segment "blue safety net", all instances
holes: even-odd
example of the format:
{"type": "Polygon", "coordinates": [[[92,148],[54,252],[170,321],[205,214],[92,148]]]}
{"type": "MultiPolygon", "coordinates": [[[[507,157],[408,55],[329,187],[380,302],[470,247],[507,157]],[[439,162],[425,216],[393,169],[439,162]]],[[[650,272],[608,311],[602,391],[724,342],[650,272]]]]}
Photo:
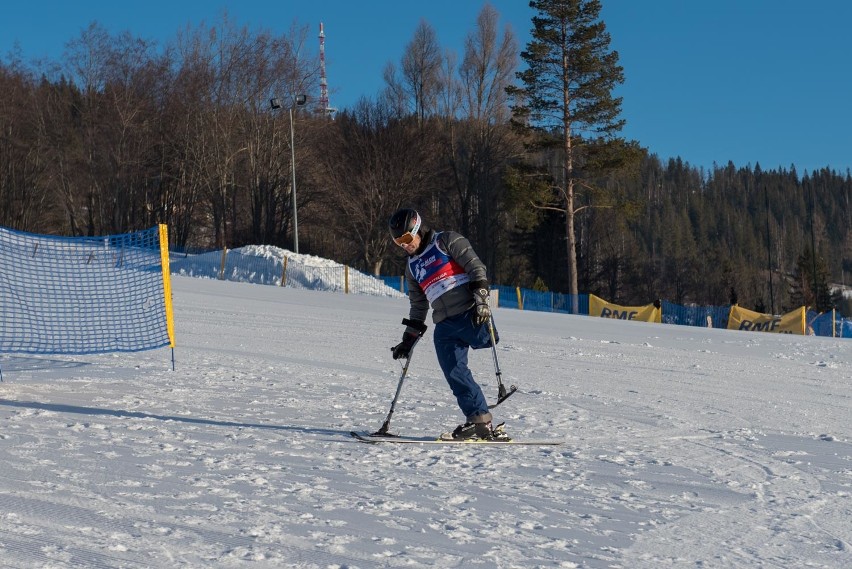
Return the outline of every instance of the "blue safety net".
{"type": "Polygon", "coordinates": [[[38,235],[0,228],[0,352],[21,352],[43,354],[83,354],[146,350],[170,345],[167,322],[159,230],[155,228],[127,234],[98,237],[63,237],[38,235]]]}

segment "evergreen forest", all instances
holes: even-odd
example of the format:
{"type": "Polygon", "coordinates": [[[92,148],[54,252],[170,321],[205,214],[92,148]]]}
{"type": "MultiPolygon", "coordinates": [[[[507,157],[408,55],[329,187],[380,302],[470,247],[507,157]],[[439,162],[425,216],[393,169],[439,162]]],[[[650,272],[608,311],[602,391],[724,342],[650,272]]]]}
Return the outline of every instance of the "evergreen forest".
{"type": "Polygon", "coordinates": [[[386,219],[399,207],[418,207],[430,226],[466,234],[488,267],[492,283],[569,293],[571,280],[565,206],[549,207],[547,199],[571,181],[570,232],[578,290],[629,306],[663,299],[680,304],[723,305],[733,303],[762,312],[780,313],[804,305],[822,311],[835,308],[852,317],[852,306],[838,292],[852,281],[852,173],[832,171],[763,170],[759,164],[717,164],[707,171],[678,158],[662,159],[637,141],[618,139],[617,132],[581,131],[571,141],[558,127],[528,129],[517,111],[533,98],[518,88],[520,63],[537,52],[518,45],[511,31],[500,26],[498,13],[486,4],[460,55],[446,53],[428,22],[421,21],[404,53],[386,65],[384,89],[334,113],[318,107],[320,76],[314,28],[295,24],[285,35],[244,27],[228,20],[183,30],[163,47],[126,33],[112,34],[95,22],[68,42],[62,60],[29,62],[12,52],[0,61],[0,225],[21,231],[70,236],[124,233],[167,222],[173,250],[195,251],[265,244],[294,249],[294,198],[296,202],[300,253],[327,257],[373,274],[402,274],[403,254],[387,237],[386,219]],[[566,170],[564,146],[571,143],[572,167],[566,170]],[[277,110],[269,104],[273,96],[284,103],[277,110]]]}

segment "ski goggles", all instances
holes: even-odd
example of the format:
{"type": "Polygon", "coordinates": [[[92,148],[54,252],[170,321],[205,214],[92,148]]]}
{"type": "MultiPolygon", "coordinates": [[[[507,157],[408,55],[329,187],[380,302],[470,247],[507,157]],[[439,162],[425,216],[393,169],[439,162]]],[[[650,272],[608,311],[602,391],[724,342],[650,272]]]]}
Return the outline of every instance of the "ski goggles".
{"type": "Polygon", "coordinates": [[[413,220],[413,223],[408,231],[397,237],[393,239],[396,244],[400,246],[404,246],[412,243],[419,230],[421,226],[421,219],[418,214],[413,220]]]}
{"type": "Polygon", "coordinates": [[[398,237],[393,239],[396,244],[400,246],[404,246],[409,244],[413,242],[415,235],[411,232],[407,232],[398,237]]]}

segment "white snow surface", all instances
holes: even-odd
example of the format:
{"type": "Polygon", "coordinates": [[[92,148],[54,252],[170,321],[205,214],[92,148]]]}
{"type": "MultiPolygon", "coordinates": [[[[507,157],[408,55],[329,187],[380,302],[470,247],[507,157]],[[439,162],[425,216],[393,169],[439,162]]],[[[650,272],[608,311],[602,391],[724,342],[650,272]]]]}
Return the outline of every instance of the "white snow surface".
{"type": "MultiPolygon", "coordinates": [[[[356,270],[334,261],[311,255],[299,254],[275,246],[263,245],[250,245],[227,251],[224,273],[226,280],[279,286],[286,266],[286,287],[341,292],[348,291],[354,293],[403,298],[403,293],[386,285],[384,281],[356,270]]],[[[173,273],[203,278],[218,278],[222,269],[222,251],[218,250],[196,255],[172,255],[171,268],[173,273]]]]}
{"type": "MultiPolygon", "coordinates": [[[[565,444],[558,447],[362,444],[349,437],[350,429],[377,430],[385,419],[401,373],[388,348],[399,340],[407,299],[314,291],[174,276],[176,371],[171,371],[170,350],[74,357],[0,356],[0,566],[7,568],[125,568],[228,567],[369,568],[373,567],[502,568],[781,568],[852,567],[852,345],[848,340],[694,328],[502,309],[494,311],[501,338],[497,353],[504,382],[520,391],[494,411],[515,438],[561,438],[565,444]]],[[[431,327],[414,353],[390,430],[414,436],[436,435],[463,420],[435,360],[431,327]]],[[[470,365],[490,400],[498,391],[491,350],[473,351],[470,365]]]]}

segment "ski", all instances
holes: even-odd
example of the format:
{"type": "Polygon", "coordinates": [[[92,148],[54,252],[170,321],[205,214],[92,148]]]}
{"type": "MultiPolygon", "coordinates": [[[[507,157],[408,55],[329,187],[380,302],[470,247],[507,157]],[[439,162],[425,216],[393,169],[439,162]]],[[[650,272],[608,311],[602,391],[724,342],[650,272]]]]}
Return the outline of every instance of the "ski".
{"type": "Polygon", "coordinates": [[[498,399],[496,403],[488,405],[489,409],[492,409],[497,407],[517,391],[519,389],[513,384],[507,392],[504,387],[501,392],[498,396],[498,399]]]}
{"type": "Polygon", "coordinates": [[[565,440],[555,439],[542,439],[538,440],[528,439],[499,439],[493,440],[471,439],[459,440],[445,437],[450,436],[446,434],[436,437],[417,437],[386,434],[377,435],[364,432],[351,431],[350,435],[360,442],[371,444],[391,443],[402,444],[433,444],[466,445],[502,445],[547,446],[556,446],[564,444],[565,440]]]}

